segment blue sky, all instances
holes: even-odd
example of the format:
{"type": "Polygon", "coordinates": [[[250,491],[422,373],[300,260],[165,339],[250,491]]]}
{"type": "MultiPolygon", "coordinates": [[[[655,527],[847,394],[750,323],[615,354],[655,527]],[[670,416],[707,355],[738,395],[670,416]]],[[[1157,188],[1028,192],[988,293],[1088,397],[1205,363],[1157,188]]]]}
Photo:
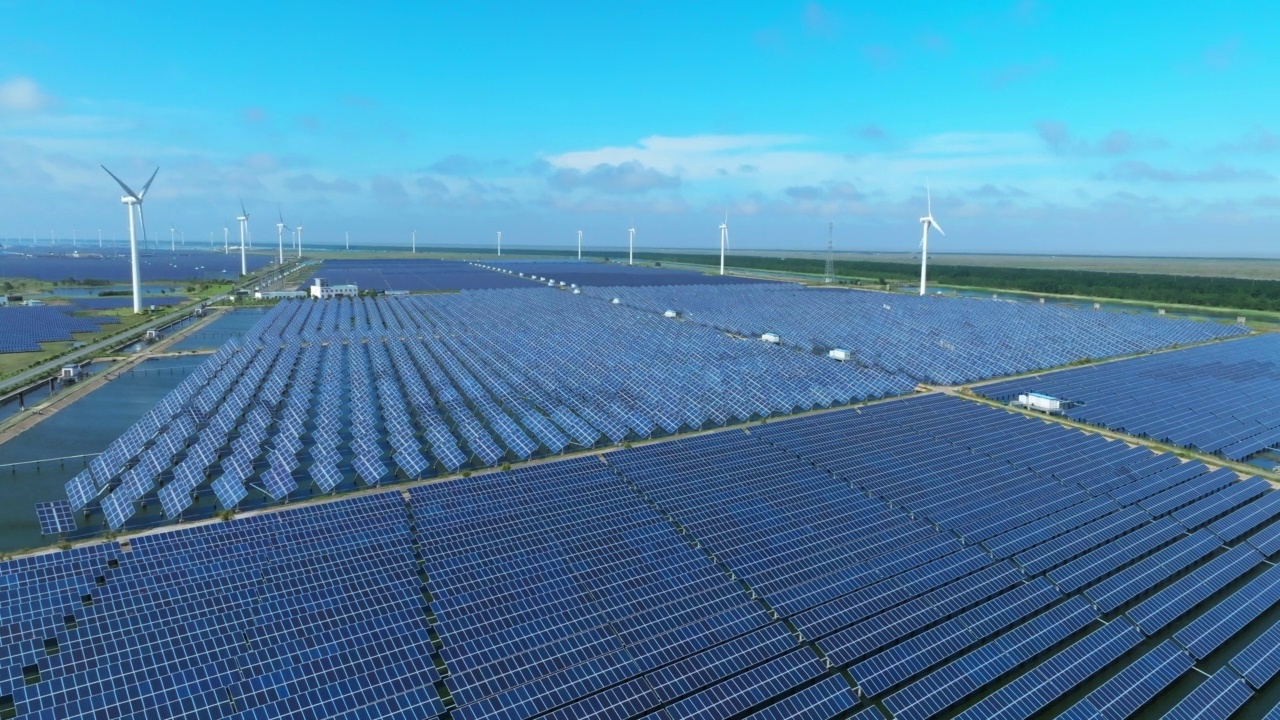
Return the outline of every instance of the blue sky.
{"type": "Polygon", "coordinates": [[[635,219],[638,246],[715,248],[721,216],[728,209],[733,248],[819,249],[833,220],[839,249],[914,250],[927,181],[933,189],[935,215],[949,235],[930,246],[941,252],[1021,252],[1252,256],[1280,256],[1280,123],[1272,80],[1280,65],[1274,37],[1280,6],[1273,3],[1038,2],[900,3],[487,3],[362,4],[355,12],[338,3],[161,3],[21,2],[0,4],[0,236],[124,234],[125,220],[113,185],[98,162],[137,184],[162,167],[146,207],[153,233],[174,223],[192,241],[231,224],[241,196],[254,215],[255,237],[270,236],[277,202],[313,243],[336,243],[348,229],[355,243],[405,242],[415,228],[421,244],[490,244],[499,229],[510,244],[568,246],[583,228],[588,247],[625,247],[627,226],[635,219]]]}

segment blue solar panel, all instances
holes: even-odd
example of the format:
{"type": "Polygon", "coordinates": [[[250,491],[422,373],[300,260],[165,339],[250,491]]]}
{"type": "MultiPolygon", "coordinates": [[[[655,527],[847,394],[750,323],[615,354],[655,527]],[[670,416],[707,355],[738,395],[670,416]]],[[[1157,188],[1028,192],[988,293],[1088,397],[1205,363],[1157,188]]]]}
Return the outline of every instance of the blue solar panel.
{"type": "Polygon", "coordinates": [[[957,716],[957,720],[1011,720],[1031,717],[1108,666],[1124,654],[1142,642],[1142,635],[1122,618],[1106,624],[1002,687],[957,716]]]}
{"type": "Polygon", "coordinates": [[[1181,644],[1196,658],[1203,659],[1268,609],[1280,601],[1280,567],[1273,566],[1245,586],[1204,613],[1178,632],[1174,637],[1181,644]]]}
{"type": "Polygon", "coordinates": [[[71,504],[65,500],[54,501],[36,504],[36,512],[42,535],[55,535],[74,531],[76,527],[71,504]]]}
{"type": "Polygon", "coordinates": [[[1165,641],[1109,679],[1067,712],[1070,717],[1099,717],[1108,720],[1119,720],[1132,716],[1146,704],[1193,666],[1193,660],[1171,641],[1165,641]]]}
{"type": "Polygon", "coordinates": [[[1061,642],[1096,620],[1098,615],[1079,597],[1074,597],[1008,632],[997,639],[936,670],[886,698],[884,704],[896,718],[903,720],[922,720],[938,714],[1015,669],[1022,663],[1061,642]]]}
{"type": "Polygon", "coordinates": [[[1262,562],[1263,558],[1253,549],[1247,546],[1238,546],[1216,557],[1131,609],[1126,614],[1149,636],[1169,624],[1262,562]]]}
{"type": "Polygon", "coordinates": [[[1203,558],[1221,546],[1220,540],[1206,530],[1201,530],[1138,562],[1117,574],[1087,589],[1084,593],[1097,607],[1105,612],[1113,610],[1147,591],[1152,587],[1203,558]]]}
{"type": "MultiPolygon", "coordinates": [[[[858,698],[840,676],[832,676],[785,699],[747,716],[747,720],[798,720],[802,718],[832,718],[840,716],[857,705],[858,698]]],[[[873,707],[854,715],[850,720],[883,720],[883,716],[873,707]]]]}
{"type": "Polygon", "coordinates": [[[1170,720],[1198,720],[1225,719],[1229,717],[1250,700],[1253,694],[1245,682],[1228,667],[1222,667],[1163,716],[1170,720]]]}
{"type": "Polygon", "coordinates": [[[1238,460],[1242,460],[1280,443],[1280,414],[1276,410],[1279,399],[1274,378],[1279,366],[1280,337],[1262,335],[1231,342],[1219,343],[988,385],[978,390],[988,397],[1012,401],[1020,392],[1037,391],[1074,402],[1067,413],[1071,418],[1238,460]],[[1196,403],[1185,402],[1187,397],[1196,397],[1196,403]]]}
{"type": "Polygon", "coordinates": [[[1280,623],[1277,623],[1259,635],[1242,651],[1229,661],[1229,665],[1239,673],[1254,689],[1259,690],[1280,671],[1280,623]]]}
{"type": "Polygon", "coordinates": [[[1073,592],[1116,570],[1126,564],[1184,535],[1184,528],[1172,518],[1164,518],[1139,529],[1048,573],[1048,577],[1064,592],[1073,592]]]}

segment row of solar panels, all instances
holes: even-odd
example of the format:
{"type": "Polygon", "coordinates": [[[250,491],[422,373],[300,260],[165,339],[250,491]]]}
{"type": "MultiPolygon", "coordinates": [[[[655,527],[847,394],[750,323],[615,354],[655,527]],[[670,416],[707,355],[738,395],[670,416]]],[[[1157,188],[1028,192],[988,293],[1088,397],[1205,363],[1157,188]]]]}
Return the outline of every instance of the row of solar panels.
{"type": "MultiPolygon", "coordinates": [[[[413,526],[424,566],[431,621],[454,717],[611,715],[724,716],[816,703],[819,717],[846,714],[859,706],[837,669],[855,678],[867,712],[889,711],[895,717],[931,717],[977,700],[964,717],[1031,716],[1083,684],[1088,690],[1073,713],[1129,716],[1275,605],[1280,578],[1263,560],[1280,550],[1280,502],[1265,488],[1195,464],[950,398],[935,396],[888,404],[649,446],[571,461],[411,488],[411,519],[382,522],[413,526]],[[1136,648],[1181,623],[1173,640],[1139,656],[1136,648]],[[1182,620],[1226,590],[1230,593],[1186,625],[1182,620]]],[[[1271,630],[1229,659],[1230,672],[1200,684],[1178,707],[1249,701],[1280,667],[1271,630]]],[[[13,592],[10,626],[29,629],[34,608],[50,629],[68,604],[45,610],[46,597],[75,596],[60,579],[46,593],[13,592]]],[[[217,554],[194,538],[177,543],[207,560],[217,554]]],[[[284,535],[276,549],[287,558],[292,547],[284,535]]],[[[41,632],[27,633],[36,658],[41,632]]]]}
{"type": "MultiPolygon", "coordinates": [[[[865,713],[919,719],[964,710],[964,717],[1029,717],[1068,697],[1082,716],[1125,717],[1148,705],[1176,678],[1246,629],[1274,604],[1280,578],[1264,560],[1280,553],[1280,504],[1266,487],[1200,465],[950,397],[924,397],[662,443],[591,457],[414,487],[408,508],[388,499],[375,525],[394,529],[386,549],[422,553],[421,576],[412,568],[412,595],[429,599],[428,632],[440,645],[422,642],[449,693],[451,715],[465,718],[657,714],[662,717],[784,716],[800,707],[820,717],[865,713]],[[1173,641],[1144,654],[1140,648],[1178,624],[1173,641]],[[862,699],[844,681],[847,671],[862,699]]],[[[20,685],[83,592],[115,587],[116,575],[73,555],[74,568],[7,565],[0,612],[12,648],[5,691],[20,685]]],[[[1177,706],[1250,701],[1280,667],[1270,629],[1227,659],[1231,674],[1205,681],[1177,706]]],[[[174,598],[208,592],[165,560],[144,565],[169,584],[123,583],[132,596],[174,598]]],[[[291,557],[334,530],[302,519],[261,551],[278,562],[305,569],[291,557]]],[[[199,537],[201,530],[155,535],[221,573],[242,561],[199,537]]],[[[296,660],[287,645],[258,664],[267,682],[288,687],[296,660]]],[[[36,706],[57,694],[29,690],[15,695],[26,708],[36,706]]],[[[286,588],[294,576],[253,569],[248,573],[286,588]]],[[[350,573],[387,572],[352,556],[350,573]]],[[[220,623],[239,619],[238,607],[218,606],[220,623]]],[[[182,652],[207,652],[195,639],[182,652]]],[[[233,534],[240,521],[213,526],[233,534]]],[[[198,638],[221,638],[222,625],[198,638]]],[[[387,611],[365,613],[376,625],[387,611]]]]}
{"type": "Polygon", "coordinates": [[[996,383],[978,389],[985,396],[1005,402],[1016,402],[1020,394],[1036,392],[1067,400],[1067,417],[1135,435],[1221,455],[1233,460],[1243,460],[1268,449],[1280,448],[1280,335],[1268,334],[1237,341],[1184,349],[1110,363],[996,383]]]}
{"type": "Polygon", "coordinates": [[[966,298],[924,297],[826,289],[805,289],[785,284],[759,284],[746,286],[628,287],[588,287],[583,293],[601,299],[617,299],[624,305],[655,313],[674,311],[686,320],[754,338],[772,332],[784,343],[805,351],[842,348],[863,365],[933,383],[955,385],[1069,364],[1084,359],[1113,357],[1247,333],[1247,327],[1143,315],[1085,310],[1069,306],[966,298]]]}
{"type": "MultiPolygon", "coordinates": [[[[501,322],[508,309],[484,294],[424,305],[408,298],[379,302],[322,301],[280,304],[262,320],[248,340],[224,346],[66,486],[72,510],[85,509],[99,497],[108,527],[118,529],[131,519],[141,501],[156,489],[167,518],[177,518],[192,504],[199,488],[208,478],[222,506],[233,509],[256,485],[273,500],[285,499],[304,479],[327,493],[351,475],[372,486],[395,472],[409,478],[471,465],[485,466],[662,432],[671,433],[903,392],[911,385],[887,376],[753,344],[730,357],[735,342],[703,328],[680,329],[648,317],[633,325],[609,325],[604,319],[556,317],[566,298],[546,292],[541,301],[525,303],[535,321],[512,323],[508,333],[492,335],[471,330],[501,322]],[[341,322],[340,312],[379,314],[384,332],[356,331],[303,347],[286,337],[318,311],[326,322],[341,322]],[[560,339],[553,345],[539,340],[553,331],[560,339]],[[322,372],[327,380],[316,394],[316,378],[322,372]]],[[[610,309],[592,305],[596,314],[609,315],[610,309]]]]}

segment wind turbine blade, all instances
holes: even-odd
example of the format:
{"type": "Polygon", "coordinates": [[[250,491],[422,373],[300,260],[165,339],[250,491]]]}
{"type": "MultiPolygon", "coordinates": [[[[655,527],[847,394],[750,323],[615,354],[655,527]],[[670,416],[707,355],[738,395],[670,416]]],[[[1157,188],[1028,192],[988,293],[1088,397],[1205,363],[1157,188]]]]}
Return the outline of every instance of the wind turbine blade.
{"type": "Polygon", "coordinates": [[[142,188],[137,198],[141,202],[142,199],[148,191],[158,172],[159,168],[157,167],[151,176],[142,188]]]}
{"type": "Polygon", "coordinates": [[[941,235],[945,236],[945,233],[941,227],[931,217],[930,223],[937,232],[941,235]]]}
{"type": "Polygon", "coordinates": [[[136,200],[140,200],[137,194],[132,191],[128,186],[103,165],[99,166],[118,183],[128,196],[133,198],[136,200]]]}
{"type": "Polygon", "coordinates": [[[926,182],[927,206],[927,211],[926,215],[931,218],[932,217],[931,206],[931,193],[930,186],[928,180],[926,182]]]}
{"type": "Polygon", "coordinates": [[[242,207],[242,217],[248,218],[248,214],[246,209],[245,208],[242,198],[241,197],[240,202],[240,203],[242,207]]]}
{"type": "Polygon", "coordinates": [[[147,235],[145,220],[141,201],[137,205],[143,237],[143,242],[142,247],[146,247],[147,235]]]}

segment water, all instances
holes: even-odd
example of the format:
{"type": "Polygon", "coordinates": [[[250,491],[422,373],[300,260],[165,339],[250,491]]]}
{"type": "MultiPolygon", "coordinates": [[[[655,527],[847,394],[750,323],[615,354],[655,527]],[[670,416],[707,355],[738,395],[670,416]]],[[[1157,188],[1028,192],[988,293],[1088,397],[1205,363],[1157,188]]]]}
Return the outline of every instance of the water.
{"type": "Polygon", "coordinates": [[[222,316],[212,321],[197,331],[170,346],[170,350],[181,351],[217,349],[230,339],[241,337],[265,315],[266,310],[262,308],[249,308],[222,312],[222,316]]]}
{"type": "MultiPolygon", "coordinates": [[[[139,364],[135,370],[125,373],[0,446],[0,464],[100,452],[156,404],[197,366],[201,359],[187,357],[152,359],[139,364]]],[[[10,468],[0,467],[0,484],[6,501],[0,504],[0,553],[51,544],[57,540],[40,536],[34,509],[35,503],[66,498],[64,483],[82,470],[90,457],[59,463],[42,463],[38,469],[33,464],[10,468]]]]}

